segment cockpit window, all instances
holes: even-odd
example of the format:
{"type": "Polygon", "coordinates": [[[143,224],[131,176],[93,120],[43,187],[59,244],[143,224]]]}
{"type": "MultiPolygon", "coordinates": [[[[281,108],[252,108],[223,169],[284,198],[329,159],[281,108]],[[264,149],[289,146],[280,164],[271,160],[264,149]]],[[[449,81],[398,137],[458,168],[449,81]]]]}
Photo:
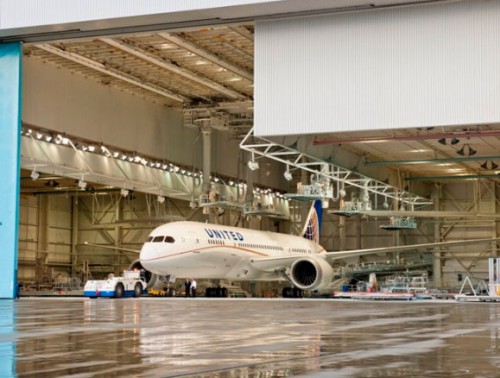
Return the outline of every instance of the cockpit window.
{"type": "Polygon", "coordinates": [[[174,238],[170,236],[166,236],[165,238],[165,242],[170,243],[174,243],[175,241],[175,239],[174,238]]]}
{"type": "Polygon", "coordinates": [[[153,237],[151,236],[149,236],[146,241],[147,242],[151,242],[153,239],[153,237]]]}
{"type": "Polygon", "coordinates": [[[153,242],[163,242],[164,240],[164,236],[157,236],[153,238],[153,242]]]}

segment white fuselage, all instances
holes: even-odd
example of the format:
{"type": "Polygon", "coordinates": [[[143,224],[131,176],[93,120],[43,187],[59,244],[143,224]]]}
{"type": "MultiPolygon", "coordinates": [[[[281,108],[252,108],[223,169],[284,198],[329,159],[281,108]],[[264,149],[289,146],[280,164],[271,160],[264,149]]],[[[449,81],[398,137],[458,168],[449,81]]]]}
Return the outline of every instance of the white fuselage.
{"type": "Polygon", "coordinates": [[[177,277],[191,277],[213,279],[246,280],[269,280],[276,279],[276,275],[253,268],[251,262],[256,260],[277,257],[304,256],[317,255],[325,250],[320,245],[304,238],[276,233],[238,228],[204,223],[183,221],[166,224],[154,229],[140,251],[140,262],[145,269],[160,275],[173,275],[177,277]]]}

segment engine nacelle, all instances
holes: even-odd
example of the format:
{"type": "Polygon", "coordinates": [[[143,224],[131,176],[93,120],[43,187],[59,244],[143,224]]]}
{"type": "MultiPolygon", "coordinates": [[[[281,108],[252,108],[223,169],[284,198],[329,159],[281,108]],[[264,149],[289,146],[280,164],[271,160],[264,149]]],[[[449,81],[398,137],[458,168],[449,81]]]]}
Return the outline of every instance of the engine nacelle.
{"type": "Polygon", "coordinates": [[[290,279],[297,288],[304,290],[318,290],[323,288],[330,284],[334,275],[334,271],[330,264],[327,261],[320,257],[314,257],[310,256],[296,261],[292,264],[290,271],[290,279]]]}
{"type": "Polygon", "coordinates": [[[141,270],[141,277],[143,273],[144,275],[143,277],[147,284],[146,289],[154,289],[161,290],[168,286],[169,282],[171,282],[171,276],[163,276],[155,274],[143,268],[143,267],[139,260],[134,260],[129,267],[129,270],[141,270]]]}

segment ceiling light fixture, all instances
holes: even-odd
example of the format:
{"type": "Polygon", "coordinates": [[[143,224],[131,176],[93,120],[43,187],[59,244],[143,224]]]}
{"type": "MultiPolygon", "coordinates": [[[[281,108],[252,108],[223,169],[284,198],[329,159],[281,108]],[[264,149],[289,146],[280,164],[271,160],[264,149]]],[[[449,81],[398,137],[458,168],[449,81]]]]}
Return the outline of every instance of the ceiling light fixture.
{"type": "Polygon", "coordinates": [[[499,167],[498,166],[494,161],[491,160],[485,161],[480,167],[486,170],[494,170],[499,167]]]}
{"type": "Polygon", "coordinates": [[[123,189],[123,187],[120,191],[121,196],[123,197],[127,197],[129,194],[130,193],[128,189],[123,189]]]}
{"type": "Polygon", "coordinates": [[[33,181],[34,179],[34,181],[38,179],[40,175],[38,171],[34,170],[31,173],[31,177],[33,181]]]}
{"type": "Polygon", "coordinates": [[[291,181],[293,178],[293,177],[290,171],[289,166],[287,163],[287,167],[285,172],[284,173],[284,177],[287,181],[291,181]]]}
{"type": "Polygon", "coordinates": [[[248,161],[247,166],[248,164],[248,168],[252,171],[259,169],[259,165],[258,162],[255,161],[255,157],[253,152],[252,155],[252,159],[248,161]]]}
{"type": "Polygon", "coordinates": [[[258,162],[252,161],[248,161],[248,168],[252,171],[259,169],[259,165],[258,162]]]}
{"type": "Polygon", "coordinates": [[[83,181],[84,180],[79,180],[78,182],[78,186],[81,190],[85,190],[87,186],[87,182],[83,181]]]}
{"type": "MultiPolygon", "coordinates": [[[[452,137],[450,141],[451,146],[452,145],[456,145],[460,140],[455,137],[452,137]]],[[[443,145],[447,145],[446,138],[443,137],[443,138],[438,139],[438,143],[442,144],[443,145]]]]}
{"type": "Polygon", "coordinates": [[[457,151],[457,155],[458,154],[462,156],[472,156],[476,154],[478,152],[472,148],[468,143],[465,143],[460,150],[457,151]]]}
{"type": "Polygon", "coordinates": [[[59,182],[55,181],[57,180],[51,179],[44,183],[46,184],[43,185],[50,187],[55,188],[59,186],[59,182]]]}

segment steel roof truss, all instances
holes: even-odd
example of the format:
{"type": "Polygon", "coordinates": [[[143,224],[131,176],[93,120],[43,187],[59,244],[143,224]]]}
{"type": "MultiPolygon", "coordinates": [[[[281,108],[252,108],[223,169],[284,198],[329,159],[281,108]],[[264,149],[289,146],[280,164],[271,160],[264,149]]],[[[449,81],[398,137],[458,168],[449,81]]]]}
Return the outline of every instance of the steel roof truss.
{"type": "Polygon", "coordinates": [[[245,137],[240,144],[240,148],[254,154],[269,158],[295,168],[304,170],[314,174],[320,177],[342,183],[344,185],[353,186],[363,190],[411,205],[427,205],[432,204],[431,200],[392,186],[385,183],[335,165],[299,151],[291,147],[285,146],[261,137],[253,136],[253,128],[245,137]],[[295,159],[287,159],[286,156],[295,157],[295,159]],[[276,151],[272,152],[271,148],[276,148],[276,151]],[[302,159],[308,159],[304,163],[302,159]]]}
{"type": "Polygon", "coordinates": [[[244,69],[226,61],[209,51],[183,38],[178,35],[170,33],[161,32],[157,34],[159,36],[170,42],[175,44],[207,60],[228,70],[241,77],[253,82],[253,74],[250,72],[244,69]]]}
{"type": "Polygon", "coordinates": [[[173,64],[169,62],[162,60],[158,57],[134,46],[109,38],[102,38],[99,40],[120,50],[137,57],[162,68],[200,84],[219,92],[233,99],[238,99],[240,100],[248,98],[246,96],[222,85],[199,75],[191,71],[173,64]]]}
{"type": "Polygon", "coordinates": [[[66,51],[48,44],[37,44],[36,47],[48,52],[95,70],[108,75],[119,79],[152,92],[182,103],[188,103],[189,99],[164,88],[157,86],[151,83],[146,83],[135,77],[115,69],[106,66],[100,63],[78,54],[66,51]]]}

